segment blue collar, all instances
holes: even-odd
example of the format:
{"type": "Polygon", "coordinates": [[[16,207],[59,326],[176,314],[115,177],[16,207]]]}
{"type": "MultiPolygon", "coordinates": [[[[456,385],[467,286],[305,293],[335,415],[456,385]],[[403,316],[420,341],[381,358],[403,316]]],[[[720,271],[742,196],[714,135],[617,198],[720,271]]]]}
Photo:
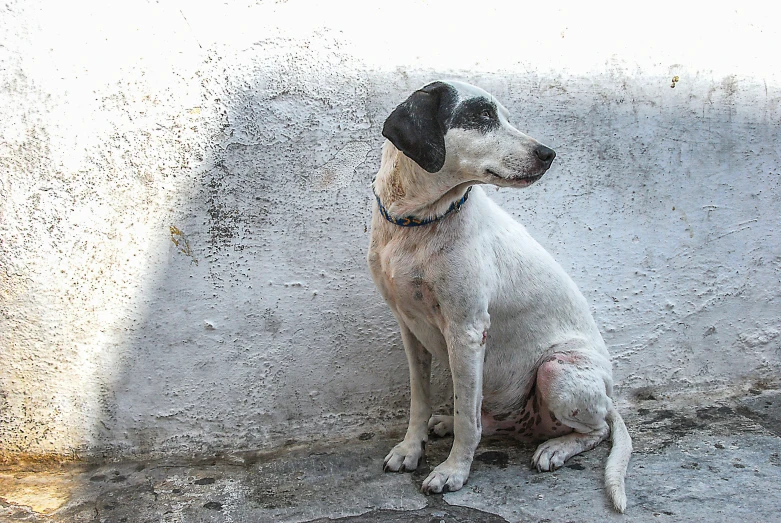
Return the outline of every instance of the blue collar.
{"type": "Polygon", "coordinates": [[[454,211],[458,212],[463,205],[467,200],[472,187],[471,185],[466,191],[461,199],[453,202],[445,212],[441,215],[433,218],[421,219],[410,216],[399,218],[392,216],[383,205],[378,195],[374,192],[379,208],[380,214],[388,221],[398,226],[407,227],[414,227],[426,225],[440,220],[444,218],[449,214],[454,211]]]}

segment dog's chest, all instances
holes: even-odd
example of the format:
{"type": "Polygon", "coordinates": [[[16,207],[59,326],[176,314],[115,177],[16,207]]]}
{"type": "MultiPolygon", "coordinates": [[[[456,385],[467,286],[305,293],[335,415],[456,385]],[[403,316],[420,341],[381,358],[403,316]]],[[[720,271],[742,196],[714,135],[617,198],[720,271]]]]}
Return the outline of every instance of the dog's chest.
{"type": "Polygon", "coordinates": [[[433,254],[427,249],[405,241],[391,240],[381,245],[375,244],[369,255],[369,264],[373,277],[384,297],[397,311],[409,318],[424,319],[435,326],[440,324],[441,316],[440,295],[443,290],[437,287],[443,280],[438,277],[434,268],[436,264],[432,263],[433,254]]]}

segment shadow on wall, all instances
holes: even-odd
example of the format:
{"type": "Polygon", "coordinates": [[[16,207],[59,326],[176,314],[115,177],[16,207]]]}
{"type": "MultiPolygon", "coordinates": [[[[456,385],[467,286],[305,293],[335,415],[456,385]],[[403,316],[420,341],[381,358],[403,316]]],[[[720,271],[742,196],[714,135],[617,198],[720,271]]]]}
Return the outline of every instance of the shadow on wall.
{"type": "MultiPolygon", "coordinates": [[[[441,75],[429,71],[374,73],[330,50],[318,55],[303,45],[268,50],[276,43],[263,41],[231,63],[215,55],[204,73],[204,81],[202,115],[219,123],[202,165],[189,174],[199,177],[188,204],[172,213],[167,261],[145,298],[146,319],[133,330],[96,444],[107,453],[161,453],[263,448],[298,440],[401,428],[408,402],[406,363],[393,319],[372,286],[364,261],[372,196],[368,185],[378,166],[383,118],[412,90],[441,75]]],[[[486,88],[506,104],[518,126],[558,150],[557,164],[543,182],[526,191],[491,193],[552,251],[584,291],[614,354],[622,396],[642,387],[668,385],[712,385],[751,375],[769,375],[775,366],[768,359],[778,348],[780,240],[777,222],[779,154],[779,92],[770,100],[763,87],[750,79],[714,79],[706,74],[682,72],[674,90],[667,78],[629,75],[615,65],[603,76],[583,77],[500,74],[480,76],[453,74],[486,88]],[[739,370],[732,365],[737,356],[744,362],[739,370]]],[[[447,405],[447,374],[441,368],[436,372],[440,404],[447,405]]]]}
{"type": "MultiPolygon", "coordinates": [[[[378,166],[382,123],[393,108],[415,88],[444,75],[430,71],[377,72],[338,52],[338,45],[317,47],[306,41],[263,41],[230,58],[211,51],[197,69],[198,95],[185,120],[153,131],[181,135],[193,128],[209,129],[191,165],[185,161],[144,182],[143,205],[120,217],[112,234],[126,235],[145,259],[137,307],[112,309],[123,317],[103,319],[127,326],[117,343],[104,344],[86,328],[71,365],[92,369],[86,386],[45,379],[34,387],[57,389],[46,401],[56,404],[63,389],[75,412],[98,399],[99,409],[85,453],[109,456],[205,452],[272,447],[291,441],[401,429],[408,404],[407,369],[395,322],[374,288],[364,262],[372,197],[369,184],[378,166]],[[139,240],[146,232],[132,228],[137,220],[154,225],[147,248],[139,240]]],[[[779,369],[781,234],[777,223],[781,92],[752,78],[714,78],[705,73],[674,71],[679,80],[672,89],[668,77],[630,73],[610,63],[603,75],[585,76],[534,73],[452,74],[492,91],[509,109],[516,125],[557,150],[557,162],[543,181],[526,191],[488,191],[558,258],[582,289],[614,354],[620,395],[648,386],[719,386],[772,375],[779,369]]],[[[143,155],[156,144],[152,129],[141,129],[152,137],[141,147],[126,139],[118,149],[143,155]]],[[[437,369],[438,403],[445,409],[449,395],[446,370],[437,369]]],[[[131,153],[115,164],[104,156],[94,162],[131,168],[136,158],[131,153]]],[[[110,208],[112,201],[97,191],[86,199],[110,208]]],[[[116,105],[132,108],[116,85],[116,105]]],[[[85,220],[100,221],[86,205],[85,220]]],[[[105,261],[117,271],[122,259],[105,261]]],[[[73,422],[67,430],[91,430],[73,422]]],[[[46,422],[58,431],[55,415],[46,422]]]]}
{"type": "Polygon", "coordinates": [[[269,53],[269,43],[259,43],[271,57],[249,52],[230,65],[216,56],[204,78],[226,78],[227,83],[205,82],[200,114],[218,123],[201,165],[186,174],[197,179],[189,202],[174,212],[164,234],[171,236],[167,254],[144,298],[145,318],[133,330],[121,360],[121,376],[105,402],[107,416],[100,424],[95,447],[106,455],[143,454],[263,448],[301,439],[397,428],[405,416],[408,402],[406,361],[392,316],[374,289],[365,262],[371,204],[370,182],[378,166],[381,123],[397,97],[427,79],[382,81],[396,96],[378,95],[373,79],[352,62],[332,68],[333,55],[314,57],[304,46],[269,53]]]}

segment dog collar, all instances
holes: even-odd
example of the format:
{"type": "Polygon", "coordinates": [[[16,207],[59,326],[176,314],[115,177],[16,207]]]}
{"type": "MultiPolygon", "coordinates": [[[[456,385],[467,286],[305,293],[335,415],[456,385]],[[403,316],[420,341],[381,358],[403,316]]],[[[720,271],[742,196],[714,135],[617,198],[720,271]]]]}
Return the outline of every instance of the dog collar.
{"type": "Polygon", "coordinates": [[[378,205],[380,214],[389,222],[402,227],[414,227],[426,225],[440,220],[444,218],[449,214],[455,211],[458,212],[463,205],[467,200],[472,187],[471,185],[466,191],[461,199],[452,203],[446,211],[441,215],[433,218],[421,219],[410,216],[399,218],[392,216],[383,205],[378,195],[374,192],[378,205]]]}

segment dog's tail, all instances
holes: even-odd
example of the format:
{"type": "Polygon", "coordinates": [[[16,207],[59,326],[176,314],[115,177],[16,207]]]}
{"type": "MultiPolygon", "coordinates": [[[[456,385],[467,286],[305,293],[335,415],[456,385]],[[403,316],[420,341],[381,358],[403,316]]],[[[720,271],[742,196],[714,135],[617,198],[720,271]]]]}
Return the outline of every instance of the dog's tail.
{"type": "Polygon", "coordinates": [[[605,470],[605,485],[608,496],[618,512],[624,513],[627,501],[624,479],[632,450],[632,441],[625,424],[615,407],[611,407],[610,411],[607,413],[606,420],[609,425],[611,432],[612,448],[608,457],[605,470]]]}

